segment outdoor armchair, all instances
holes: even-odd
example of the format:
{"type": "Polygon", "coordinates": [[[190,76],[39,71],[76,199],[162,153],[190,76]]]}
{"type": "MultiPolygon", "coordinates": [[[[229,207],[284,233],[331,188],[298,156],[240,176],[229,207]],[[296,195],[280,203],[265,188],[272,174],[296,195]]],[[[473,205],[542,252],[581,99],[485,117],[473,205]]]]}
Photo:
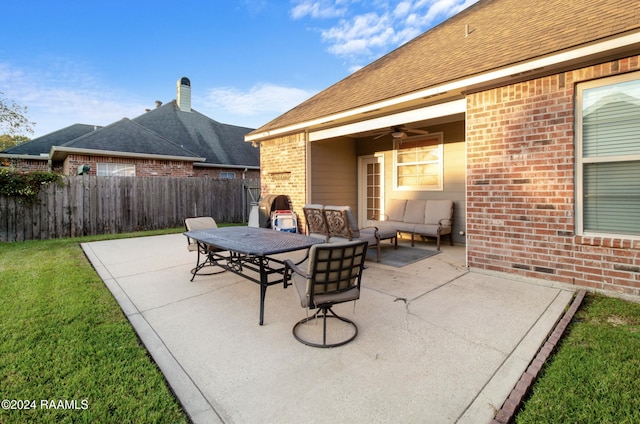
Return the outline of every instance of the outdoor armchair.
{"type": "MultiPolygon", "coordinates": [[[[188,250],[197,252],[197,258],[196,267],[191,270],[192,275],[191,282],[194,279],[196,274],[203,268],[209,266],[219,266],[211,253],[223,251],[221,249],[215,248],[198,242],[188,237],[187,236],[188,250]],[[203,259],[201,263],[201,255],[203,259]]],[[[217,225],[213,217],[194,217],[185,219],[185,227],[186,231],[190,231],[217,228],[217,225]]],[[[221,268],[218,270],[207,273],[201,273],[198,275],[211,275],[220,273],[225,271],[225,269],[221,268]]]]}
{"type": "Polygon", "coordinates": [[[369,247],[376,246],[376,261],[380,262],[381,249],[380,242],[380,235],[377,227],[371,226],[372,227],[359,228],[353,212],[349,206],[325,206],[323,212],[328,230],[330,243],[342,241],[362,240],[367,241],[369,247]]]}
{"type": "Polygon", "coordinates": [[[313,347],[334,347],[343,345],[353,340],[358,335],[358,328],[354,322],[338,315],[331,309],[334,305],[359,299],[362,275],[367,247],[367,241],[353,241],[347,242],[319,244],[313,245],[309,251],[309,256],[305,266],[295,264],[290,260],[285,260],[285,272],[284,283],[286,288],[290,278],[295,285],[300,298],[301,304],[307,311],[307,317],[299,321],[293,328],[293,335],[300,342],[313,347]],[[314,338],[308,336],[310,321],[322,317],[322,336],[314,338]],[[327,337],[327,318],[333,318],[347,324],[339,326],[344,328],[334,328],[334,333],[327,337]],[[336,340],[335,332],[347,333],[347,337],[336,340]],[[318,309],[314,315],[309,317],[308,313],[309,309],[318,309]]]}
{"type": "Polygon", "coordinates": [[[307,227],[307,235],[325,240],[325,243],[329,238],[329,234],[324,215],[324,206],[319,204],[307,204],[303,206],[303,210],[307,227]]]}

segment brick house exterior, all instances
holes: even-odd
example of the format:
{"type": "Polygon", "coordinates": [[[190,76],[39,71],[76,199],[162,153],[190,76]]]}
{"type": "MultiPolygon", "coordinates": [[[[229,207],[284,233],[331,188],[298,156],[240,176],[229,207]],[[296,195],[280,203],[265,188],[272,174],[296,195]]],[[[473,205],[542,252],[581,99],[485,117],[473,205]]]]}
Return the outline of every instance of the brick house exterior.
{"type": "Polygon", "coordinates": [[[638,55],[469,95],[467,99],[467,229],[468,262],[471,267],[640,296],[640,240],[621,237],[586,236],[575,234],[574,210],[575,206],[574,120],[575,100],[574,88],[577,83],[640,69],[638,55]]]}
{"type": "Polygon", "coordinates": [[[193,163],[189,161],[183,161],[156,159],[151,158],[147,159],[124,157],[106,156],[97,156],[77,154],[71,154],[53,170],[64,175],[74,175],[77,171],[78,167],[82,165],[89,165],[89,171],[86,175],[96,175],[96,171],[98,163],[115,163],[135,166],[137,177],[159,176],[178,177],[195,177],[193,163]]]}
{"type": "MultiPolygon", "coordinates": [[[[301,219],[304,203],[348,204],[356,211],[363,226],[370,208],[366,194],[379,189],[381,204],[385,198],[452,199],[455,205],[454,242],[466,244],[467,264],[474,271],[588,288],[618,295],[640,296],[640,233],[637,227],[613,231],[594,230],[584,224],[587,199],[580,186],[588,176],[581,171],[588,161],[581,156],[584,130],[579,91],[592,84],[605,86],[620,76],[640,87],[640,22],[630,10],[638,10],[634,1],[594,0],[568,3],[557,0],[523,2],[516,0],[483,0],[245,136],[245,140],[260,144],[263,194],[289,194],[301,219]],[[442,139],[442,188],[438,190],[404,189],[398,184],[399,152],[405,139],[415,143],[434,135],[442,139]],[[382,170],[376,185],[369,187],[365,167],[375,162],[382,170]]],[[[630,214],[640,215],[640,193],[632,191],[639,174],[631,174],[626,184],[630,214]]],[[[620,160],[640,161],[640,142],[627,141],[629,153],[617,155],[620,160]]],[[[640,91],[626,94],[640,106],[640,91]]]]}
{"type": "Polygon", "coordinates": [[[77,124],[8,149],[0,153],[0,167],[21,171],[50,170],[68,175],[76,175],[79,166],[88,166],[88,174],[94,175],[112,166],[114,173],[126,169],[127,175],[150,176],[233,178],[259,178],[259,149],[245,143],[242,138],[252,129],[219,123],[191,109],[191,83],[186,77],[177,81],[177,99],[163,105],[158,101],[155,108],[131,120],[126,118],[104,127],[77,124]]]}

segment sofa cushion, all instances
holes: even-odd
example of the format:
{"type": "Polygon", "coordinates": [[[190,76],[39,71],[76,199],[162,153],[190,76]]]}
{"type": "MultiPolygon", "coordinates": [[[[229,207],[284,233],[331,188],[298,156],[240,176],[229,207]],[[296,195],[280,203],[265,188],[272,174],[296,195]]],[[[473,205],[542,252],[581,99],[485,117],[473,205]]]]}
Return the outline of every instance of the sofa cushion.
{"type": "Polygon", "coordinates": [[[440,224],[444,226],[450,226],[451,224],[453,202],[450,200],[428,200],[426,203],[424,222],[426,224],[440,224]]]}
{"type": "Polygon", "coordinates": [[[405,212],[403,220],[406,223],[417,223],[421,224],[424,223],[426,202],[425,200],[408,200],[405,208],[405,212]]]}
{"type": "Polygon", "coordinates": [[[386,208],[385,213],[387,220],[392,221],[403,221],[405,210],[405,208],[407,201],[406,199],[391,199],[386,202],[386,208]]]}
{"type": "Polygon", "coordinates": [[[402,232],[407,232],[409,233],[414,232],[415,226],[418,224],[414,223],[410,223],[399,221],[401,222],[395,222],[394,224],[396,228],[397,231],[402,232]]]}

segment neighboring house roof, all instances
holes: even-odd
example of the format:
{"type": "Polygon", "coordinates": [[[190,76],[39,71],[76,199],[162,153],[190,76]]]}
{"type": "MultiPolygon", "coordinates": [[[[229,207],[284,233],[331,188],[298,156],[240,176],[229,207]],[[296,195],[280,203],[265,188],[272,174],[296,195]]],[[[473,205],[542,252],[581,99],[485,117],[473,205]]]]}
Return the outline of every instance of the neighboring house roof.
{"type": "Polygon", "coordinates": [[[129,155],[138,156],[142,155],[158,157],[183,158],[196,162],[193,166],[206,167],[223,167],[259,169],[260,163],[259,149],[244,141],[244,136],[253,129],[220,123],[192,109],[182,111],[174,99],[173,101],[151,110],[131,120],[126,118],[103,128],[90,125],[76,124],[10,148],[2,153],[45,158],[50,154],[53,161],[61,160],[70,153],[109,155],[122,157],[129,155]]]}
{"type": "Polygon", "coordinates": [[[117,122],[103,128],[99,131],[95,131],[81,136],[63,144],[52,148],[52,160],[60,160],[70,152],[77,152],[98,154],[108,156],[127,156],[128,154],[161,156],[165,157],[184,158],[193,161],[204,161],[198,155],[153,132],[139,124],[125,118],[117,122]]]}
{"type": "Polygon", "coordinates": [[[627,33],[636,32],[640,27],[640,9],[636,0],[480,0],[479,2],[419,36],[252,132],[247,140],[268,136],[274,130],[285,128],[301,123],[339,116],[341,113],[442,85],[454,81],[532,60],[627,33]]]}
{"type": "Polygon", "coordinates": [[[192,109],[188,112],[181,111],[175,100],[163,105],[133,119],[137,123],[166,138],[201,157],[206,158],[204,164],[213,165],[232,165],[240,167],[259,167],[260,163],[259,149],[244,141],[244,136],[253,129],[220,123],[192,109]]]}
{"type": "Polygon", "coordinates": [[[52,146],[59,146],[69,141],[102,128],[94,125],[75,124],[45,135],[17,145],[3,151],[3,153],[19,155],[32,155],[37,156],[44,155],[48,155],[52,146]]]}

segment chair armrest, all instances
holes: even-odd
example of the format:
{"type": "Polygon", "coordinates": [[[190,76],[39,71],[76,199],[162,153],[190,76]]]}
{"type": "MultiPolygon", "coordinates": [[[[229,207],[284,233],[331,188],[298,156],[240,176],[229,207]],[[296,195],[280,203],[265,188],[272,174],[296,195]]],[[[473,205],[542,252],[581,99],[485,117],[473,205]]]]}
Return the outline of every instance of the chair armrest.
{"type": "Polygon", "coordinates": [[[305,271],[298,266],[292,261],[290,259],[286,259],[284,262],[285,265],[283,279],[284,288],[288,288],[291,272],[295,272],[297,274],[306,278],[308,277],[305,271]]]}
{"type": "Polygon", "coordinates": [[[373,228],[374,230],[374,235],[377,240],[380,240],[379,229],[377,226],[372,226],[374,225],[365,227],[358,229],[361,231],[367,229],[373,228]]]}

